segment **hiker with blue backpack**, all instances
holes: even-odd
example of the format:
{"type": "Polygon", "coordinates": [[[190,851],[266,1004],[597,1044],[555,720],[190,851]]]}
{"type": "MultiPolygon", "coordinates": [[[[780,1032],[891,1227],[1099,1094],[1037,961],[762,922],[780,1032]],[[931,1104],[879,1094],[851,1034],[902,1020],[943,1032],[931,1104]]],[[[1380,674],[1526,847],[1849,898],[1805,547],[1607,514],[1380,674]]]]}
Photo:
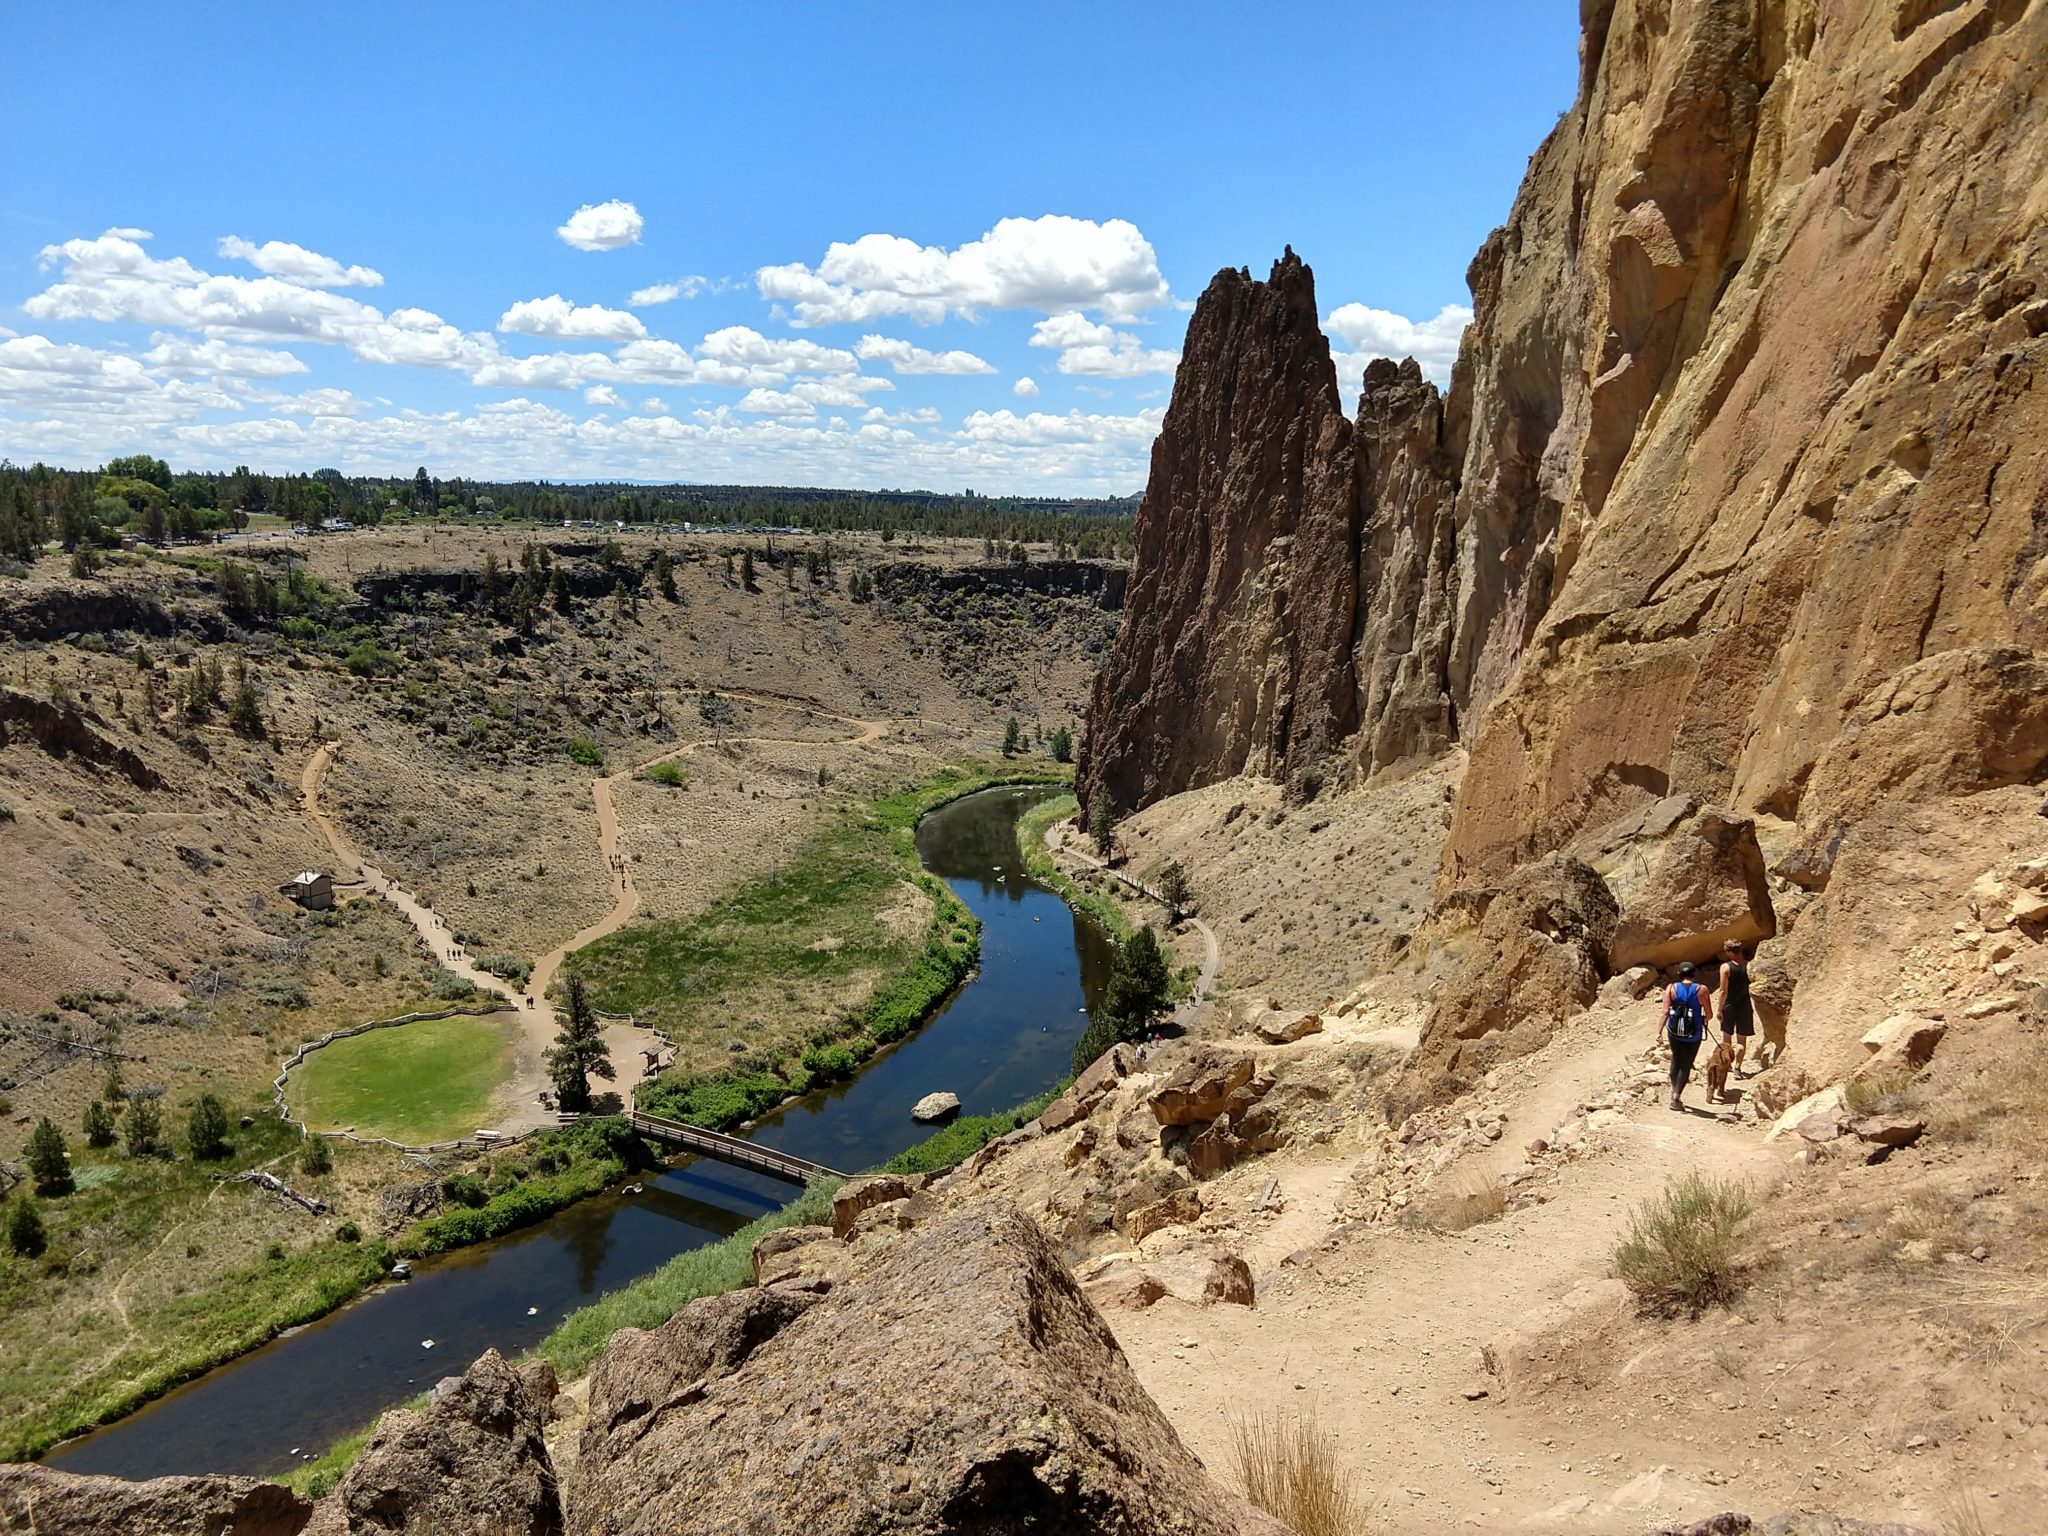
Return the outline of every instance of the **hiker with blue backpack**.
{"type": "Polygon", "coordinates": [[[1679,979],[1664,990],[1659,1028],[1660,1038],[1668,1040],[1671,1052],[1670,1078],[1672,1090],[1669,1105],[1672,1110],[1682,1110],[1682,1098],[1713,1013],[1712,999],[1697,979],[1695,965],[1687,960],[1679,965],[1679,979]]]}

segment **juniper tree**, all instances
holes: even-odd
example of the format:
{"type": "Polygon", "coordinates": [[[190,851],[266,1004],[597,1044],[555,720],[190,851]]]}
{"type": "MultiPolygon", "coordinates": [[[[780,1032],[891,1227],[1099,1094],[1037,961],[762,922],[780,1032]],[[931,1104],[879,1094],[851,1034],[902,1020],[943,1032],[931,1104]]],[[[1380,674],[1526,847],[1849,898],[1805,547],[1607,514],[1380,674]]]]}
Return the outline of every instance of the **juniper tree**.
{"type": "Polygon", "coordinates": [[[215,1094],[203,1094],[194,1105],[188,1118],[187,1133],[188,1150],[195,1160],[214,1159],[225,1155],[230,1150],[227,1141],[228,1121],[225,1108],[215,1094]]]}
{"type": "Polygon", "coordinates": [[[83,1115],[82,1126],[88,1145],[96,1149],[111,1146],[116,1139],[116,1127],[112,1113],[104,1101],[96,1099],[87,1103],[83,1115]]]}
{"type": "Polygon", "coordinates": [[[45,1250],[47,1243],[44,1225],[33,1201],[25,1196],[9,1206],[6,1226],[9,1246],[16,1255],[25,1258],[38,1258],[45,1250]]]}
{"type": "Polygon", "coordinates": [[[161,1132],[161,1112],[154,1098],[139,1098],[132,1102],[124,1118],[124,1137],[129,1154],[137,1158],[152,1155],[157,1151],[161,1132]]]}
{"type": "Polygon", "coordinates": [[[28,1140],[25,1159],[40,1194],[62,1194],[71,1187],[71,1176],[66,1142],[60,1129],[45,1115],[38,1122],[28,1140]]]}
{"type": "Polygon", "coordinates": [[[571,974],[567,983],[567,1014],[554,1045],[545,1053],[545,1062],[563,1110],[576,1113],[587,1112],[591,1106],[590,1075],[609,1081],[614,1078],[614,1069],[582,979],[571,974]]]}

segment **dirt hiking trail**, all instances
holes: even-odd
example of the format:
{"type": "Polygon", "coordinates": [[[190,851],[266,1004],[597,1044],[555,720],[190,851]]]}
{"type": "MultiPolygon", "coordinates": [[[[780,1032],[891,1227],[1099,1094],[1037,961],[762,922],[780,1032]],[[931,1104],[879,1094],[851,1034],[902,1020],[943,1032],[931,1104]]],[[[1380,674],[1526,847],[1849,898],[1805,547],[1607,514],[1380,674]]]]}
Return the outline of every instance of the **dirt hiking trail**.
{"type": "MultiPolygon", "coordinates": [[[[1204,1186],[1213,1205],[1245,1213],[1237,1248],[1257,1276],[1257,1306],[1195,1308],[1169,1298],[1144,1311],[1109,1316],[1145,1387],[1167,1405],[1177,1429],[1213,1468],[1232,1466],[1231,1422],[1248,1414],[1310,1412],[1335,1434],[1375,1503],[1375,1531],[1628,1530],[1672,1508],[1756,1494],[1735,1492],[1758,1424],[1722,1413],[1723,1403],[1660,1403],[1648,1383],[1633,1415],[1533,1399],[1489,1369],[1489,1356],[1510,1366],[1560,1318],[1621,1314],[1633,1305],[1610,1275],[1611,1254],[1637,1204],[1686,1170],[1759,1182],[1782,1166],[1783,1152],[1722,1105],[1707,1109],[1703,1080],[1695,1078],[1683,1113],[1638,1099],[1623,1109],[1583,1110],[1623,1086],[1640,1093],[1651,1021],[1639,1010],[1587,1018],[1579,1032],[1508,1068],[1492,1101],[1508,1119],[1500,1142],[1455,1161],[1443,1176],[1457,1187],[1487,1183],[1524,1162],[1526,1143],[1576,1119],[1586,1126],[1569,1159],[1541,1184],[1542,1200],[1460,1232],[1356,1222],[1346,1208],[1361,1157],[1340,1143],[1254,1160],[1204,1186]],[[1254,1218],[1249,1212],[1269,1179],[1278,1179],[1279,1214],[1254,1218]]],[[[1735,1312],[1693,1324],[1731,1351],[1760,1349],[1765,1331],[1735,1312]]],[[[1572,1360],[1546,1365],[1568,1380],[1572,1360]]]]}
{"type": "MultiPolygon", "coordinates": [[[[305,813],[329,845],[341,879],[359,878],[366,892],[384,899],[406,917],[437,964],[486,993],[503,999],[522,1024],[517,1074],[499,1093],[502,1115],[494,1129],[508,1135],[556,1123],[556,1116],[541,1105],[540,1094],[550,1086],[543,1059],[561,1027],[546,993],[568,955],[621,929],[640,910],[631,857],[622,844],[613,787],[661,762],[686,758],[705,748],[791,743],[856,747],[872,744],[888,734],[889,722],[838,715],[806,701],[721,688],[720,697],[800,712],[856,728],[852,736],[834,741],[768,736],[720,736],[667,749],[623,770],[591,781],[598,828],[598,851],[610,872],[615,895],[609,912],[536,960],[523,989],[477,966],[448,929],[447,921],[360,853],[325,811],[321,801],[327,773],[341,750],[341,742],[322,743],[309,760],[300,778],[305,813]]],[[[647,1051],[660,1052],[663,1041],[651,1030],[621,1020],[604,1025],[615,1074],[611,1087],[630,1105],[634,1089],[647,1075],[647,1051]]]]}

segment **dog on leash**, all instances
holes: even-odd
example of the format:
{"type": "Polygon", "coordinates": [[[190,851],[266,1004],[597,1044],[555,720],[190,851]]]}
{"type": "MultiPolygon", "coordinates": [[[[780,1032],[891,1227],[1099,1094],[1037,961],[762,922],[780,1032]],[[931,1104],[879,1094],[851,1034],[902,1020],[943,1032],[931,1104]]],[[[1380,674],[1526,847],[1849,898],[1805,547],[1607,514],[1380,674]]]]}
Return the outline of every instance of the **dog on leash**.
{"type": "Polygon", "coordinates": [[[1726,1084],[1733,1068],[1733,1042],[1731,1036],[1723,1034],[1706,1068],[1708,1102],[1714,1102],[1723,1098],[1726,1084]]]}

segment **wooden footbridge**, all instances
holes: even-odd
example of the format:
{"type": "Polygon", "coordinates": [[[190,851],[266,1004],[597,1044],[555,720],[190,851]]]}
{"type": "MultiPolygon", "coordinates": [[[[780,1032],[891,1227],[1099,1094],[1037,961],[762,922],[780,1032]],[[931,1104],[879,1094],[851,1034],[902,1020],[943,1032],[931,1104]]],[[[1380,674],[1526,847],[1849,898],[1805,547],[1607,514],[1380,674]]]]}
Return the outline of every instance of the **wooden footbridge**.
{"type": "Polygon", "coordinates": [[[756,1143],[636,1110],[630,1113],[629,1120],[636,1132],[693,1154],[706,1157],[803,1185],[818,1177],[842,1178],[846,1176],[818,1163],[756,1143]]]}

